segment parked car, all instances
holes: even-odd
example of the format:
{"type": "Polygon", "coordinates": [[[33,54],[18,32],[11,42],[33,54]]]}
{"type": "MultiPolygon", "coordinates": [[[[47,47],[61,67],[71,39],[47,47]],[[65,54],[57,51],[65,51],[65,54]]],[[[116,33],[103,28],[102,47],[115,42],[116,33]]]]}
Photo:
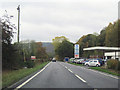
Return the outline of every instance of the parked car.
{"type": "Polygon", "coordinates": [[[76,59],[76,63],[79,64],[80,60],[81,59],[76,59]]]}
{"type": "Polygon", "coordinates": [[[100,60],[94,59],[92,60],[87,61],[89,62],[85,62],[85,65],[88,66],[97,66],[97,67],[101,66],[101,64],[100,60]]]}
{"type": "MultiPolygon", "coordinates": [[[[98,59],[100,63],[102,67],[103,64],[104,66],[104,60],[100,58],[97,59],[97,61],[98,59]]],[[[95,60],[96,60],[96,59],[95,59],[95,60]]]]}
{"type": "Polygon", "coordinates": [[[74,59],[74,63],[75,63],[79,62],[77,60],[79,59],[74,59]]]}
{"type": "Polygon", "coordinates": [[[83,61],[82,62],[83,65],[90,60],[88,59],[83,61]]]}
{"type": "Polygon", "coordinates": [[[85,60],[83,59],[78,59],[77,62],[77,64],[83,64],[81,63],[85,60]]]}
{"type": "Polygon", "coordinates": [[[87,59],[84,63],[85,66],[88,66],[89,65],[89,61],[92,59],[87,59]]]}
{"type": "Polygon", "coordinates": [[[76,58],[71,58],[70,57],[69,62],[72,62],[73,63],[75,59],[76,58]]]}

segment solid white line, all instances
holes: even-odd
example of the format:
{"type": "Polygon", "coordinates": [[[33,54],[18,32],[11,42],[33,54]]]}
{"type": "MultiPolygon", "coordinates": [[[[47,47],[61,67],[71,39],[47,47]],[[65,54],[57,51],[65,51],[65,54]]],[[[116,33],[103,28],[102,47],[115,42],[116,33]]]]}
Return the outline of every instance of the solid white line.
{"type": "Polygon", "coordinates": [[[76,77],[86,83],[86,81],[76,74],[75,75],[76,77]]]}
{"type": "Polygon", "coordinates": [[[23,86],[35,77],[39,74],[44,70],[45,70],[45,68],[51,63],[48,63],[45,67],[38,72],[27,80],[17,87],[15,87],[17,88],[13,90],[16,90],[22,87],[23,86]]]}

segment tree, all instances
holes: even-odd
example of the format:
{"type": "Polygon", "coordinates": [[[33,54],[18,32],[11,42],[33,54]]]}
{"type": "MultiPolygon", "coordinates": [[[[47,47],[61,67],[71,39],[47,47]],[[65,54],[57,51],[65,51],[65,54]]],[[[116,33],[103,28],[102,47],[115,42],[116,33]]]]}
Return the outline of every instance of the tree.
{"type": "Polygon", "coordinates": [[[61,36],[59,37],[55,37],[55,39],[52,39],[53,43],[52,43],[54,47],[54,49],[55,51],[57,47],[58,49],[59,44],[63,42],[64,40],[68,40],[65,36],[61,36]]]}
{"type": "Polygon", "coordinates": [[[109,24],[106,29],[106,33],[105,44],[107,46],[115,47],[119,47],[120,46],[119,43],[119,39],[118,35],[119,37],[120,27],[119,29],[120,24],[120,20],[117,20],[117,21],[112,24],[113,23],[109,23],[109,24]]]}
{"type": "Polygon", "coordinates": [[[116,47],[120,47],[120,42],[119,44],[120,40],[119,36],[120,32],[120,20],[117,20],[117,21],[112,24],[113,23],[109,23],[109,25],[101,30],[100,35],[99,35],[95,33],[82,36],[78,41],[78,42],[75,43],[79,44],[80,48],[80,56],[90,57],[88,56],[93,55],[101,55],[104,53],[97,51],[96,51],[92,52],[94,51],[90,52],[91,51],[86,52],[84,51],[83,53],[83,48],[98,46],[105,46],[116,47]]]}
{"type": "Polygon", "coordinates": [[[3,69],[11,69],[13,65],[11,65],[15,62],[13,58],[15,53],[14,46],[10,43],[12,42],[13,34],[14,33],[13,30],[16,29],[15,25],[10,22],[11,16],[10,16],[6,13],[0,20],[2,32],[2,61],[3,65],[2,63],[3,69]]]}
{"type": "Polygon", "coordinates": [[[105,46],[105,42],[106,34],[106,29],[105,31],[106,28],[106,27],[102,29],[104,30],[101,30],[100,34],[97,38],[97,46],[105,46]]]}
{"type": "Polygon", "coordinates": [[[58,58],[62,60],[66,57],[71,57],[69,58],[73,57],[74,53],[73,50],[74,52],[74,48],[73,43],[70,42],[66,40],[64,40],[58,47],[56,50],[56,54],[60,57],[58,58]]]}
{"type": "Polygon", "coordinates": [[[37,58],[41,59],[45,59],[49,57],[48,56],[46,52],[46,50],[43,46],[42,48],[42,44],[43,43],[39,42],[35,44],[37,44],[37,50],[36,54],[37,58]]]}

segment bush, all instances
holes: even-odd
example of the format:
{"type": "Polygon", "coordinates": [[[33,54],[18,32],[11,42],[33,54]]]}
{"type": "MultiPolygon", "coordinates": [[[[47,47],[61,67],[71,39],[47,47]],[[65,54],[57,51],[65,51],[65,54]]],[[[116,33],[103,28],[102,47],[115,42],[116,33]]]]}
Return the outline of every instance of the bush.
{"type": "Polygon", "coordinates": [[[115,69],[120,70],[120,61],[118,61],[117,68],[115,69]]]}
{"type": "Polygon", "coordinates": [[[107,62],[107,68],[109,69],[120,70],[120,61],[112,59],[108,61],[107,62]]]}
{"type": "Polygon", "coordinates": [[[32,68],[36,65],[35,64],[32,60],[29,60],[25,62],[25,66],[28,68],[32,68]]]}

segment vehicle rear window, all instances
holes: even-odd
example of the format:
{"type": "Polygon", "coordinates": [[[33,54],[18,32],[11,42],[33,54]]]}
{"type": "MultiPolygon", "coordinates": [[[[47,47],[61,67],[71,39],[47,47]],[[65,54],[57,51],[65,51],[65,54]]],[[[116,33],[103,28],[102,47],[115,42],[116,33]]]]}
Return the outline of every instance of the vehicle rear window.
{"type": "Polygon", "coordinates": [[[93,61],[96,62],[98,61],[93,61]]]}

